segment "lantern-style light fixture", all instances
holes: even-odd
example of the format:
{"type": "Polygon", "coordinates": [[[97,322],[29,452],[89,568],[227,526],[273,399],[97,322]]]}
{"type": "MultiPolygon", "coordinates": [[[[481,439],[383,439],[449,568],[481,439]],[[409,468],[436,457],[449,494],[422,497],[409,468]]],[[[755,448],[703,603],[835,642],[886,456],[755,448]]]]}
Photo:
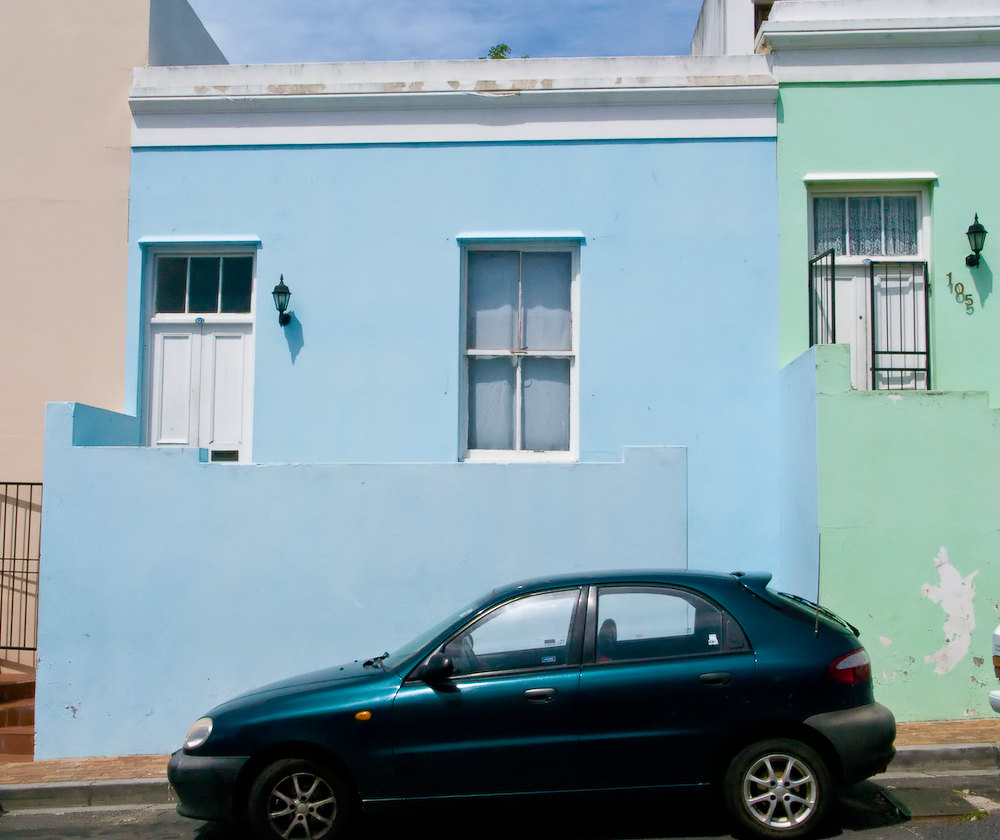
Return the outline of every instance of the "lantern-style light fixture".
{"type": "Polygon", "coordinates": [[[977,267],[980,263],[980,253],[983,249],[987,232],[986,228],[978,221],[978,215],[976,213],[974,223],[968,227],[967,234],[969,243],[972,253],[966,257],[966,265],[970,267],[977,267]]]}
{"type": "Polygon", "coordinates": [[[273,289],[272,294],[275,306],[278,312],[278,319],[279,325],[284,326],[288,325],[291,321],[291,317],[286,311],[288,307],[291,294],[290,290],[284,282],[282,274],[277,285],[273,289]]]}

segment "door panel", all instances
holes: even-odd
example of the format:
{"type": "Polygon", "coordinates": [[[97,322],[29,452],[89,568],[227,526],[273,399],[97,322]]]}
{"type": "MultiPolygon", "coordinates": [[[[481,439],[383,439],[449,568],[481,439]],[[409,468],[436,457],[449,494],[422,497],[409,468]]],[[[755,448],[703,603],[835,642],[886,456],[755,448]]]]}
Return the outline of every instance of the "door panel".
{"type": "Polygon", "coordinates": [[[729,614],[696,593],[668,586],[623,585],[602,587],[589,596],[592,615],[588,615],[588,638],[593,639],[593,649],[585,652],[588,663],[582,668],[579,695],[580,743],[584,787],[597,789],[694,784],[709,782],[721,747],[743,722],[754,688],[755,659],[745,635],[729,614]]]}
{"type": "Polygon", "coordinates": [[[152,326],[153,359],[151,363],[150,424],[149,440],[152,446],[193,446],[239,453],[239,461],[249,461],[250,428],[252,413],[252,374],[253,346],[251,324],[219,325],[200,324],[184,325],[173,324],[152,326]]]}
{"type": "Polygon", "coordinates": [[[193,438],[193,421],[198,412],[197,393],[192,387],[192,371],[197,362],[198,341],[191,333],[159,330],[154,333],[154,358],[153,389],[151,410],[152,422],[152,440],[157,445],[195,445],[193,438]]]}
{"type": "Polygon", "coordinates": [[[216,330],[204,336],[203,363],[201,377],[202,386],[201,415],[199,438],[201,445],[214,449],[239,450],[244,437],[245,396],[248,389],[247,376],[249,335],[247,329],[236,332],[216,330]]]}
{"type": "Polygon", "coordinates": [[[586,774],[582,786],[595,789],[700,783],[708,781],[722,743],[740,722],[753,686],[754,657],[750,652],[595,665],[583,668],[580,685],[581,764],[586,774]]]}
{"type": "Polygon", "coordinates": [[[405,684],[398,693],[393,708],[394,750],[396,771],[401,793],[409,798],[488,793],[532,792],[570,789],[576,782],[577,749],[575,707],[580,670],[576,667],[539,673],[459,679],[435,688],[419,682],[405,684]]]}
{"type": "Polygon", "coordinates": [[[415,680],[403,684],[393,708],[394,754],[397,777],[403,796],[416,797],[567,790],[575,785],[578,754],[576,707],[579,673],[581,590],[577,587],[523,596],[501,604],[452,635],[438,650],[452,662],[452,678],[430,685],[415,680]]]}

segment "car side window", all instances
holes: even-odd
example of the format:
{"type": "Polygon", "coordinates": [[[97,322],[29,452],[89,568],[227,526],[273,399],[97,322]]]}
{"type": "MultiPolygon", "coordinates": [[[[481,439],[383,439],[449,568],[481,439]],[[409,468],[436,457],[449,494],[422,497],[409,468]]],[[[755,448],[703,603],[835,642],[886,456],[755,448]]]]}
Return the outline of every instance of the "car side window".
{"type": "Polygon", "coordinates": [[[578,588],[528,596],[503,604],[465,628],[444,645],[442,652],[452,660],[455,675],[526,669],[542,669],[567,664],[572,620],[579,593],[578,588]]]}
{"type": "Polygon", "coordinates": [[[716,605],[691,592],[663,587],[603,587],[598,592],[597,611],[596,659],[599,663],[679,656],[688,656],[728,652],[747,648],[746,639],[736,622],[716,605]]]}

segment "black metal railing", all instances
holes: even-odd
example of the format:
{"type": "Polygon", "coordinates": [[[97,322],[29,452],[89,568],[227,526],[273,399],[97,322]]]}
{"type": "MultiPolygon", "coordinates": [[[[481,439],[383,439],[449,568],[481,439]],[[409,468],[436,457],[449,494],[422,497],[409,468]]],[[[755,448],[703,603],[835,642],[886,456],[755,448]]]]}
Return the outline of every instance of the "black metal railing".
{"type": "Polygon", "coordinates": [[[809,260],[809,286],[810,314],[809,320],[810,338],[810,346],[817,344],[836,344],[836,290],[834,281],[835,273],[835,251],[831,249],[809,260]]]}
{"type": "Polygon", "coordinates": [[[37,649],[37,617],[40,553],[39,549],[42,489],[41,483],[22,483],[0,482],[0,658],[6,658],[12,652],[33,651],[37,649]]]}
{"type": "Polygon", "coordinates": [[[921,261],[865,261],[865,266],[849,265],[842,268],[842,277],[837,278],[836,254],[831,249],[809,260],[809,345],[836,343],[838,334],[837,284],[866,283],[864,295],[847,286],[845,291],[852,292],[840,315],[852,321],[842,325],[841,340],[852,344],[852,354],[864,353],[868,380],[856,383],[856,387],[866,387],[872,390],[923,390],[931,387],[928,263],[921,261]],[[866,338],[860,338],[855,327],[858,317],[865,323],[866,338]],[[859,301],[855,306],[850,303],[851,299],[859,301]]]}

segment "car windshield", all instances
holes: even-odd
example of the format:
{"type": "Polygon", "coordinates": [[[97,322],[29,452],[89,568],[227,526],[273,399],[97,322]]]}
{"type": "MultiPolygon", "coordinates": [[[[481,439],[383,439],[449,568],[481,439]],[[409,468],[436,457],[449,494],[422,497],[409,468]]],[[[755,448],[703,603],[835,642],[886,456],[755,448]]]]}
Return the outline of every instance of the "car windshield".
{"type": "Polygon", "coordinates": [[[453,625],[473,614],[483,601],[481,597],[419,635],[407,643],[399,646],[394,650],[382,661],[385,668],[394,670],[407,668],[414,663],[415,658],[436,638],[453,625]]]}

